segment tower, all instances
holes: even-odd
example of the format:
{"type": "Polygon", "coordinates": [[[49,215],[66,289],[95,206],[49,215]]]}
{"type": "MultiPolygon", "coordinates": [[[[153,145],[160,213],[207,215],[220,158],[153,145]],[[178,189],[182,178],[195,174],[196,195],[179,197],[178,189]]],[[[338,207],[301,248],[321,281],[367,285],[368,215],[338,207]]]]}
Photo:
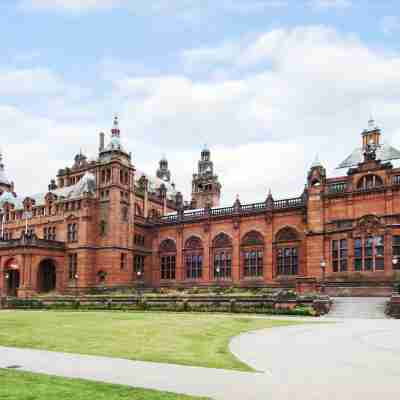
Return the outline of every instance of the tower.
{"type": "Polygon", "coordinates": [[[380,138],[381,132],[379,128],[375,123],[375,122],[372,117],[371,117],[368,122],[368,128],[366,129],[362,132],[362,148],[364,151],[368,149],[368,146],[374,146],[375,148],[379,147],[380,143],[380,138]]]}
{"type": "Polygon", "coordinates": [[[0,195],[4,192],[8,192],[13,191],[12,185],[13,186],[12,182],[10,182],[6,175],[4,166],[3,161],[3,159],[1,151],[0,152],[0,195]]]}
{"type": "Polygon", "coordinates": [[[156,176],[166,182],[170,182],[171,178],[171,174],[169,169],[168,168],[168,162],[165,156],[163,156],[159,162],[159,167],[156,172],[156,176]]]}
{"type": "Polygon", "coordinates": [[[210,151],[206,146],[201,153],[201,158],[198,163],[198,173],[193,174],[192,185],[192,208],[205,208],[206,206],[213,207],[218,207],[220,202],[220,197],[221,185],[218,180],[218,176],[214,174],[213,163],[211,160],[210,151]]]}

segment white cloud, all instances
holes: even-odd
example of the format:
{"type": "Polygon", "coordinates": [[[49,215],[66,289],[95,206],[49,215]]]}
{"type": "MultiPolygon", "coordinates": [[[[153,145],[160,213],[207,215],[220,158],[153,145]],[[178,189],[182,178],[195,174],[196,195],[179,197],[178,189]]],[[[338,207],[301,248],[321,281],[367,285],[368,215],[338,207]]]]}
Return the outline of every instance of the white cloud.
{"type": "Polygon", "coordinates": [[[360,134],[372,110],[377,122],[384,127],[384,139],[399,146],[398,113],[400,102],[400,55],[386,53],[370,48],[354,36],[338,34],[335,30],[320,26],[289,29],[276,29],[253,38],[247,38],[183,52],[183,58],[192,67],[189,75],[177,69],[175,74],[154,76],[133,74],[123,68],[113,84],[113,93],[107,93],[95,103],[77,104],[64,96],[62,101],[54,106],[54,96],[49,96],[49,106],[68,110],[69,122],[64,122],[54,110],[42,118],[12,107],[3,107],[0,111],[0,125],[7,134],[4,149],[12,148],[11,157],[7,157],[19,189],[38,191],[39,182],[43,188],[59,167],[64,167],[83,144],[85,149],[95,153],[97,148],[97,132],[108,127],[112,112],[119,111],[121,123],[122,139],[133,154],[134,163],[139,169],[154,173],[159,158],[164,151],[170,161],[171,170],[178,188],[189,194],[191,174],[195,171],[201,148],[205,142],[211,147],[212,156],[223,187],[223,203],[232,204],[237,193],[243,202],[263,201],[270,186],[275,197],[300,195],[305,182],[307,169],[317,152],[330,172],[360,141],[360,134]],[[38,167],[38,181],[26,176],[26,171],[33,165],[38,167]],[[199,77],[196,73],[196,64],[201,64],[207,72],[199,77]],[[21,157],[18,152],[25,152],[26,165],[20,164],[21,157]],[[80,107],[91,115],[80,115],[80,107]],[[223,67],[224,74],[216,74],[223,67]],[[50,159],[48,166],[44,165],[50,159]]]}
{"type": "Polygon", "coordinates": [[[294,196],[300,193],[305,182],[306,166],[310,164],[316,152],[331,171],[359,142],[361,133],[371,112],[386,129],[385,138],[390,141],[398,120],[396,108],[400,102],[400,56],[383,53],[369,48],[354,36],[338,34],[334,29],[318,26],[271,30],[255,39],[221,44],[213,48],[192,49],[184,53],[184,59],[191,62],[194,70],[197,62],[209,67],[209,79],[196,79],[182,74],[152,77],[127,77],[114,82],[117,96],[124,99],[121,118],[142,146],[151,142],[153,159],[162,153],[189,152],[196,159],[179,165],[179,174],[185,173],[187,186],[203,142],[211,145],[224,189],[224,202],[232,202],[236,191],[248,201],[252,197],[262,198],[270,181],[274,179],[271,186],[277,196],[291,192],[294,196]],[[227,72],[221,79],[215,79],[213,72],[222,64],[227,72]],[[292,151],[296,146],[301,154],[305,151],[305,155],[296,157],[292,151]],[[198,153],[190,150],[194,144],[198,145],[198,153]]]}
{"type": "Polygon", "coordinates": [[[384,34],[389,35],[395,34],[396,33],[400,31],[400,18],[397,16],[386,16],[382,19],[381,24],[381,28],[384,34]]]}
{"type": "Polygon", "coordinates": [[[46,68],[35,68],[31,69],[5,70],[0,70],[0,95],[36,95],[40,94],[44,95],[55,94],[65,90],[66,87],[62,79],[46,68]]]}

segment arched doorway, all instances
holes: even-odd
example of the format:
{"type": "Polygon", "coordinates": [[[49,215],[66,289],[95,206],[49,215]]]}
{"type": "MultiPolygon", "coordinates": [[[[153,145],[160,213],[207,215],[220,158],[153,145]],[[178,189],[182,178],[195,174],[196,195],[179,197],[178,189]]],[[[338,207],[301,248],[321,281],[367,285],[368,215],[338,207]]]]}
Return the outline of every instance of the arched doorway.
{"type": "Polygon", "coordinates": [[[56,266],[53,260],[49,259],[45,259],[39,264],[38,277],[38,291],[42,293],[46,293],[55,290],[56,286],[56,266]]]}
{"type": "Polygon", "coordinates": [[[20,284],[20,274],[19,267],[15,259],[13,258],[8,261],[5,266],[4,271],[5,278],[6,282],[6,292],[7,296],[17,296],[17,292],[19,288],[20,284]]]}

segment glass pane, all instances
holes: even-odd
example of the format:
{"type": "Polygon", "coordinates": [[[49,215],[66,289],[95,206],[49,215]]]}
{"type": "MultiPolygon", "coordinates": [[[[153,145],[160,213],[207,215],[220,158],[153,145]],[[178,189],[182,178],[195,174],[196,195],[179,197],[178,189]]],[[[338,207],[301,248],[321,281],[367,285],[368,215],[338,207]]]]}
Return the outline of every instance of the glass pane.
{"type": "Polygon", "coordinates": [[[341,239],[340,242],[340,248],[343,249],[347,249],[347,240],[345,239],[341,239]]]}
{"type": "Polygon", "coordinates": [[[347,271],[347,259],[343,259],[342,261],[341,259],[340,266],[340,270],[343,271],[347,271]]]}
{"type": "Polygon", "coordinates": [[[355,239],[354,243],[354,247],[357,248],[361,248],[362,246],[362,242],[360,238],[356,239],[355,239]]]}
{"type": "Polygon", "coordinates": [[[378,270],[384,270],[384,259],[383,257],[381,258],[376,258],[375,261],[375,269],[378,270]]]}
{"type": "Polygon", "coordinates": [[[384,244],[384,240],[383,236],[376,236],[375,239],[375,246],[383,246],[384,244]]]}
{"type": "Polygon", "coordinates": [[[337,240],[333,240],[332,243],[332,248],[333,250],[337,250],[338,248],[338,242],[337,240]]]}
{"type": "Polygon", "coordinates": [[[336,260],[335,259],[332,263],[333,268],[333,272],[338,272],[338,261],[336,260]]]}
{"type": "Polygon", "coordinates": [[[380,247],[376,247],[376,255],[379,256],[383,256],[384,254],[384,247],[382,246],[378,246],[380,247]]]}
{"type": "Polygon", "coordinates": [[[355,259],[354,262],[354,267],[355,271],[361,271],[362,269],[362,259],[355,259]]]}
{"type": "Polygon", "coordinates": [[[362,256],[362,248],[355,248],[354,251],[354,256],[357,258],[361,258],[362,256]]]}
{"type": "Polygon", "coordinates": [[[365,261],[365,270],[367,271],[371,271],[373,268],[373,259],[371,258],[366,258],[365,261]]]}

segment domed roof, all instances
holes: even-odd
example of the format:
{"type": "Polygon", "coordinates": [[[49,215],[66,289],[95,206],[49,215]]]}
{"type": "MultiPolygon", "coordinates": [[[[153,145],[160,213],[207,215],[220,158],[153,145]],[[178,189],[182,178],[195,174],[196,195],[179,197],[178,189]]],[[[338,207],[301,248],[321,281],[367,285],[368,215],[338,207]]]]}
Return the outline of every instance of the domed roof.
{"type": "Polygon", "coordinates": [[[16,199],[12,193],[8,192],[5,192],[1,194],[0,199],[0,207],[2,207],[5,203],[9,203],[14,204],[16,203],[16,199]]]}

